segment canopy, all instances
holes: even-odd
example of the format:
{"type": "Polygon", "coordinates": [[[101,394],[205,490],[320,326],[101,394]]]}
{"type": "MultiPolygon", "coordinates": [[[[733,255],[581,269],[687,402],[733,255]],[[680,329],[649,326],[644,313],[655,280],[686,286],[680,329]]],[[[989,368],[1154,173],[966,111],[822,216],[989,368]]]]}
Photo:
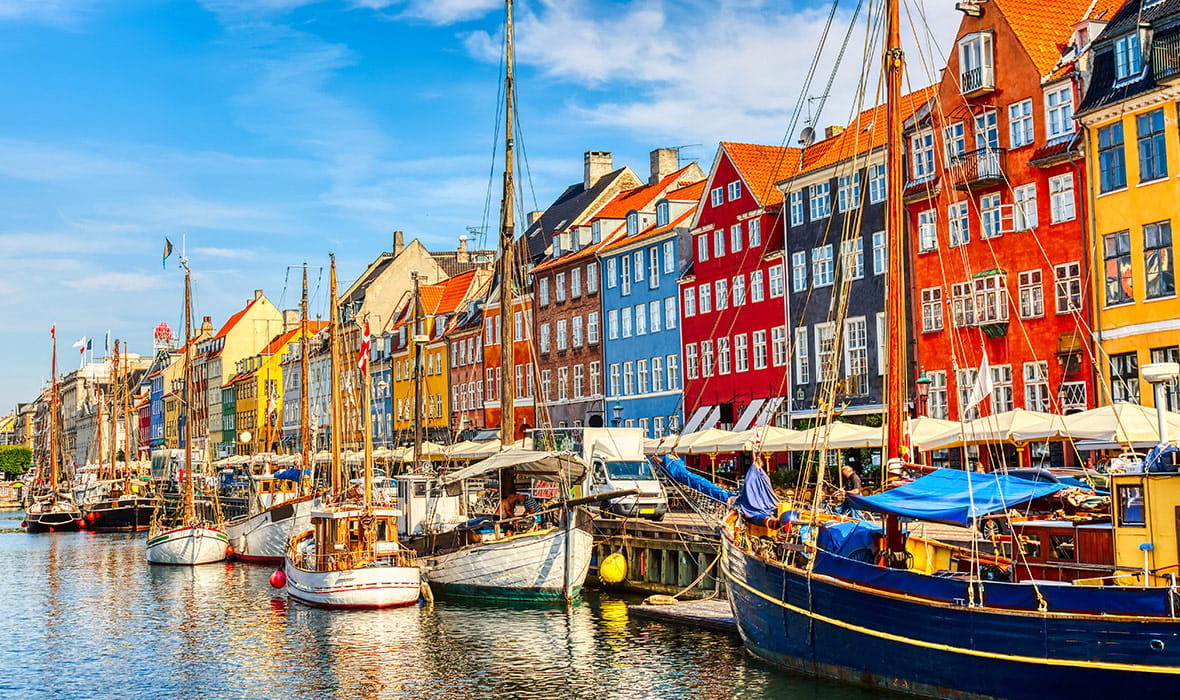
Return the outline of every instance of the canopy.
{"type": "Polygon", "coordinates": [[[501,442],[497,439],[488,441],[464,441],[450,446],[446,448],[446,456],[452,459],[458,460],[475,459],[486,457],[498,452],[501,442]]]}
{"type": "Polygon", "coordinates": [[[732,442],[734,433],[714,428],[710,428],[694,433],[681,435],[675,446],[678,452],[690,454],[699,454],[717,452],[733,452],[741,448],[724,447],[732,442]]]}
{"type": "MultiPolygon", "coordinates": [[[[1129,403],[1116,403],[1063,417],[1068,437],[1077,440],[1091,440],[1116,443],[1123,445],[1142,443],[1154,444],[1160,442],[1156,409],[1129,403]]],[[[1170,437],[1180,436],[1180,414],[1165,412],[1170,437]]]]}
{"type": "Polygon", "coordinates": [[[955,424],[943,434],[927,439],[923,444],[923,449],[935,449],[972,444],[989,443],[1006,443],[1023,444],[1028,442],[1061,439],[1066,435],[1066,426],[1061,416],[1018,408],[989,416],[982,417],[965,423],[955,424]]]}
{"type": "Polygon", "coordinates": [[[961,426],[960,422],[939,419],[926,416],[921,416],[910,420],[909,425],[909,431],[914,444],[920,450],[933,449],[927,444],[952,431],[958,431],[961,426]]]}
{"type": "Polygon", "coordinates": [[[493,456],[446,475],[440,479],[440,485],[445,486],[500,470],[512,468],[520,475],[551,480],[555,479],[570,484],[580,482],[584,476],[587,466],[578,456],[568,453],[537,451],[520,447],[512,447],[493,456]]]}
{"type": "Polygon", "coordinates": [[[802,431],[772,426],[758,426],[747,430],[731,434],[729,438],[720,440],[715,443],[719,452],[734,451],[780,452],[798,449],[802,436],[802,431]]]}
{"type": "Polygon", "coordinates": [[[964,526],[968,526],[979,517],[1006,510],[1011,507],[1066,489],[1066,484],[1035,481],[999,474],[985,474],[949,469],[939,469],[912,482],[872,496],[847,496],[848,500],[856,509],[964,526]]]}
{"type": "Polygon", "coordinates": [[[883,429],[879,427],[866,426],[840,422],[834,422],[828,425],[822,425],[800,432],[799,439],[801,444],[796,449],[805,450],[825,448],[834,449],[877,448],[883,445],[883,429]]]}

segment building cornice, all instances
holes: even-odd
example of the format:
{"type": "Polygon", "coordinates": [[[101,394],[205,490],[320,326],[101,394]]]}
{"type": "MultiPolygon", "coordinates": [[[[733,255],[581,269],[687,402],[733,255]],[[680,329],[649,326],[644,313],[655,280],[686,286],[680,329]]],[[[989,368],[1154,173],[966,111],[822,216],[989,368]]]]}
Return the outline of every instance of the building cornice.
{"type": "Polygon", "coordinates": [[[1137,95],[1101,108],[1075,117],[1079,121],[1084,125],[1091,128],[1120,118],[1130,113],[1136,113],[1155,106],[1180,100],[1180,83],[1173,83],[1149,92],[1137,95]]]}

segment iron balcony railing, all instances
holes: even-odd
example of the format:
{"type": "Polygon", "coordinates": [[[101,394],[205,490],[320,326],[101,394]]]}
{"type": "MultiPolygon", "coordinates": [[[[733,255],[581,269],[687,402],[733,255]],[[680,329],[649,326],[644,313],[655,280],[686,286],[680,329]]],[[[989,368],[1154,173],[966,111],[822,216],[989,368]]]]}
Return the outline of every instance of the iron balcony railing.
{"type": "Polygon", "coordinates": [[[994,72],[990,66],[982,66],[980,67],[964,70],[960,74],[960,82],[962,93],[966,95],[982,90],[990,90],[994,89],[994,72]]]}
{"type": "Polygon", "coordinates": [[[1168,36],[1156,37],[1152,45],[1152,65],[1156,79],[1160,81],[1169,81],[1180,78],[1180,32],[1168,36]]]}
{"type": "Polygon", "coordinates": [[[1006,179],[1006,149],[1000,148],[982,148],[960,154],[952,159],[950,164],[958,189],[971,189],[993,185],[1006,179]]]}

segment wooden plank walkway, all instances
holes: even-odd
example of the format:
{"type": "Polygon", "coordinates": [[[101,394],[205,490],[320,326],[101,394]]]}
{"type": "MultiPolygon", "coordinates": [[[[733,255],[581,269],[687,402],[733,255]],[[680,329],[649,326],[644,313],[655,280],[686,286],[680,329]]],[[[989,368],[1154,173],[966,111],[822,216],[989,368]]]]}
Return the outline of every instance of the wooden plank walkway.
{"type": "Polygon", "coordinates": [[[628,606],[629,612],[635,616],[673,624],[677,624],[709,630],[737,636],[738,632],[728,600],[706,599],[707,600],[684,601],[669,605],[632,604],[628,606]]]}

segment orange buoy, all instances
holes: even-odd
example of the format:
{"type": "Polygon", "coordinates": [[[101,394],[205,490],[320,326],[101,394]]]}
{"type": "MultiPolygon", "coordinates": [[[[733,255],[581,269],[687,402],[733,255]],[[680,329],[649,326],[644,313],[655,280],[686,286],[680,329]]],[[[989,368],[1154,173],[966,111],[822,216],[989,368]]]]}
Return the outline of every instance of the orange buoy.
{"type": "Polygon", "coordinates": [[[277,589],[284,588],[286,584],[286,577],[285,573],[281,568],[272,573],[269,579],[269,582],[271,586],[277,589]]]}
{"type": "Polygon", "coordinates": [[[233,558],[235,554],[235,548],[231,545],[227,545],[225,549],[225,556],[228,558],[233,558]]]}
{"type": "Polygon", "coordinates": [[[87,523],[86,523],[85,519],[77,519],[76,522],[80,530],[85,528],[87,523]]]}

